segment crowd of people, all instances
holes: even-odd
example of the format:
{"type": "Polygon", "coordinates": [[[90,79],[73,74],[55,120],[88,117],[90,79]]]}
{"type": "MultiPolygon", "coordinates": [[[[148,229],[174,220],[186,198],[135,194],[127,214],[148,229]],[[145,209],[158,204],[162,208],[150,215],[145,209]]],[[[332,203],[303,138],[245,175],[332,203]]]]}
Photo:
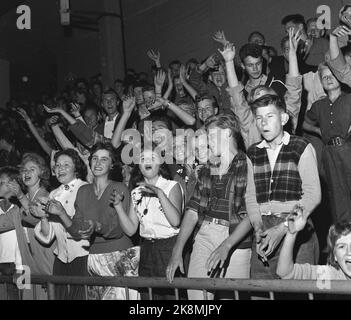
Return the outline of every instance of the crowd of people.
{"type": "MultiPolygon", "coordinates": [[[[319,29],[317,18],[306,19],[298,13],[282,18],[283,36],[280,51],[267,45],[263,34],[257,30],[251,33],[246,44],[239,48],[219,30],[212,37],[219,45],[218,52],[202,60],[172,61],[167,67],[161,63],[161,55],[156,49],[146,52],[152,63],[151,73],[137,73],[130,68],[124,80],[117,79],[111,87],[104,88],[99,77],[72,80],[59,94],[42,94],[41,101],[33,102],[12,100],[0,114],[0,275],[22,275],[27,265],[32,274],[71,276],[164,277],[172,282],[174,277],[264,279],[298,279],[351,280],[351,169],[349,160],[351,156],[351,44],[347,44],[351,31],[351,6],[344,6],[340,12],[340,25],[330,31],[319,29]]],[[[147,290],[111,287],[89,286],[87,299],[149,299],[147,290]]],[[[0,297],[14,299],[46,299],[47,289],[38,285],[21,291],[15,285],[1,286],[0,297]]],[[[86,299],[85,286],[55,287],[55,299],[86,299]]],[[[174,290],[153,289],[153,299],[174,299],[174,290]]],[[[184,299],[204,299],[202,290],[186,290],[184,299]]],[[[229,298],[224,291],[206,292],[209,299],[229,298]]]]}

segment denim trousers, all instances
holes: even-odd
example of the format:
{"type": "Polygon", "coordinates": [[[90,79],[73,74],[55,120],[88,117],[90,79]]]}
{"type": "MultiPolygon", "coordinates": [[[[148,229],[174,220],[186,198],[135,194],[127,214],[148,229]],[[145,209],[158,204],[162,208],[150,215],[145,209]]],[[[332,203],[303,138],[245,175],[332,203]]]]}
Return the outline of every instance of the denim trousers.
{"type": "MultiPolygon", "coordinates": [[[[199,231],[196,236],[190,260],[188,275],[189,278],[204,278],[217,277],[219,276],[225,278],[235,278],[244,279],[249,278],[250,272],[250,267],[251,249],[238,249],[234,250],[225,265],[226,267],[220,273],[210,274],[206,268],[206,262],[212,253],[229,235],[229,227],[224,226],[205,221],[204,221],[199,231]]],[[[199,290],[188,290],[188,296],[189,300],[203,300],[204,296],[203,291],[199,290]]],[[[207,292],[207,299],[214,299],[214,293],[207,292]]]]}

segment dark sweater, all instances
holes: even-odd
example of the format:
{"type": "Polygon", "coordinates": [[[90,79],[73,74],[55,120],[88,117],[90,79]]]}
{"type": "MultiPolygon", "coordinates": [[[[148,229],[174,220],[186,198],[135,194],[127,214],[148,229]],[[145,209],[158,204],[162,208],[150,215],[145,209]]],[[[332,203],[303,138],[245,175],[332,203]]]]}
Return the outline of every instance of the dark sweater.
{"type": "Polygon", "coordinates": [[[119,223],[118,215],[112,205],[110,207],[110,198],[113,191],[115,188],[119,193],[123,192],[124,198],[122,203],[125,211],[129,212],[130,194],[126,186],[122,183],[112,181],[105,189],[100,199],[96,197],[93,184],[88,184],[79,188],[75,202],[75,206],[76,212],[73,218],[71,227],[66,230],[75,238],[80,238],[79,230],[87,230],[87,224],[83,221],[91,220],[100,222],[102,226],[101,230],[98,234],[94,233],[91,239],[91,246],[89,252],[91,254],[107,253],[121,250],[132,247],[132,241],[124,233],[119,223]]]}

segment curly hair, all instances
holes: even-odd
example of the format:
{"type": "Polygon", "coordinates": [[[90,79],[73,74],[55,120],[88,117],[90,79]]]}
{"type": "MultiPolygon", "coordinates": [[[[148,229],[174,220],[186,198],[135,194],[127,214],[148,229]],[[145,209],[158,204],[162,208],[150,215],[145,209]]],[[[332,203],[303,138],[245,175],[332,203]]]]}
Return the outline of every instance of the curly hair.
{"type": "Polygon", "coordinates": [[[341,238],[339,237],[345,236],[351,233],[351,222],[349,221],[343,220],[345,221],[341,221],[330,227],[327,238],[327,249],[328,255],[327,260],[327,264],[332,266],[336,268],[339,271],[340,267],[338,263],[335,259],[335,247],[337,240],[341,238]]]}
{"type": "Polygon", "coordinates": [[[110,142],[99,142],[94,145],[93,146],[90,152],[89,161],[89,165],[91,168],[91,161],[93,156],[96,152],[100,150],[107,150],[111,159],[112,167],[109,172],[109,178],[112,180],[120,182],[123,181],[122,171],[121,164],[118,159],[117,156],[116,151],[117,151],[110,142]]]}
{"type": "Polygon", "coordinates": [[[22,170],[26,163],[30,162],[30,161],[34,163],[39,167],[40,171],[39,177],[40,179],[40,186],[42,186],[46,189],[50,184],[49,179],[50,181],[50,171],[49,167],[43,157],[35,153],[25,153],[22,158],[21,161],[20,166],[19,164],[20,171],[22,170]]]}
{"type": "Polygon", "coordinates": [[[87,167],[81,158],[76,150],[68,148],[68,149],[63,150],[56,153],[54,157],[54,162],[56,163],[59,157],[63,155],[67,156],[71,158],[74,164],[74,165],[76,176],[79,179],[86,181],[87,173],[87,167]]]}

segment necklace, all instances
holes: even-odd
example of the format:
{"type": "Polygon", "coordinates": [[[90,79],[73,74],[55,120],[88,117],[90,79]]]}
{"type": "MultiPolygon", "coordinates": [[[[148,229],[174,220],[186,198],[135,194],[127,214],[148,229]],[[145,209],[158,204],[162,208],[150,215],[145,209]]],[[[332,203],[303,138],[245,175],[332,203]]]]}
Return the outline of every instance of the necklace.
{"type": "MultiPolygon", "coordinates": [[[[152,198],[150,196],[149,199],[146,205],[146,207],[143,211],[143,215],[147,215],[148,211],[148,207],[150,202],[152,198]]],[[[145,201],[146,203],[146,200],[145,201]]]]}
{"type": "MultiPolygon", "coordinates": [[[[41,188],[40,186],[36,191],[32,197],[29,197],[30,199],[28,200],[33,201],[35,197],[41,188]]],[[[28,195],[29,196],[29,192],[28,195]]]]}

